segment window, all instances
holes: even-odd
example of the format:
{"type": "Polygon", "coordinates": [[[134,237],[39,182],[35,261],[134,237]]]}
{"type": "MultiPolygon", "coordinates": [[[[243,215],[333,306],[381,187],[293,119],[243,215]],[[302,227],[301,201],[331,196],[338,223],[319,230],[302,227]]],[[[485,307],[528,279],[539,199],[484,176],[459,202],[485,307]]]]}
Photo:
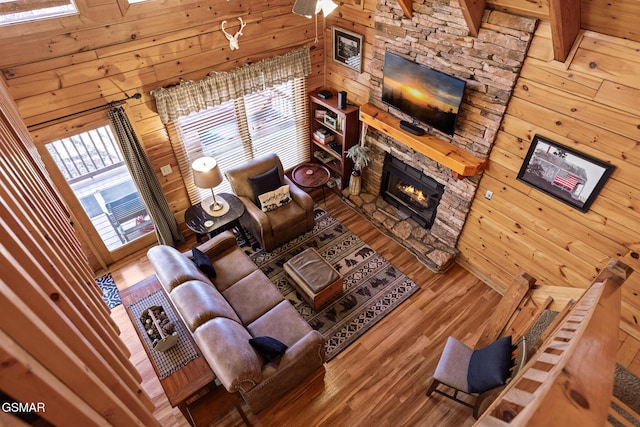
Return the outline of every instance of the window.
{"type": "MultiPolygon", "coordinates": [[[[183,177],[191,177],[191,163],[196,159],[203,156],[211,156],[217,160],[222,171],[229,169],[255,157],[273,152],[279,156],[286,170],[309,159],[309,148],[307,108],[306,82],[304,78],[297,78],[284,83],[250,94],[238,99],[227,101],[217,106],[178,119],[168,124],[169,133],[177,153],[183,177]]],[[[211,191],[196,188],[190,178],[185,178],[191,202],[196,203],[208,195],[211,191]]],[[[230,184],[226,180],[216,188],[216,192],[231,192],[230,184]]]]}
{"type": "Polygon", "coordinates": [[[64,16],[78,13],[77,8],[72,0],[42,0],[38,1],[28,0],[0,0],[0,25],[4,25],[40,19],[64,16]]]}
{"type": "Polygon", "coordinates": [[[84,209],[94,228],[104,243],[108,250],[112,251],[133,240],[153,231],[154,227],[123,160],[120,150],[110,126],[106,125],[101,127],[46,144],[46,148],[72,191],[84,209]]]}

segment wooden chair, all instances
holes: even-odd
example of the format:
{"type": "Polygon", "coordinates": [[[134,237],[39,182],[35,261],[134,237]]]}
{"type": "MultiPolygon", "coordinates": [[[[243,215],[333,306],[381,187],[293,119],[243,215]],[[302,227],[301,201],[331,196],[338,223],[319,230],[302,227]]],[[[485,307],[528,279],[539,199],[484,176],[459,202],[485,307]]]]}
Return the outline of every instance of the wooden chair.
{"type": "Polygon", "coordinates": [[[144,231],[149,227],[153,225],[151,219],[146,219],[147,211],[138,193],[135,192],[105,204],[107,211],[107,216],[111,224],[123,244],[129,241],[129,235],[139,231],[144,231]],[[139,217],[143,217],[143,221],[129,225],[129,222],[139,217]]]}

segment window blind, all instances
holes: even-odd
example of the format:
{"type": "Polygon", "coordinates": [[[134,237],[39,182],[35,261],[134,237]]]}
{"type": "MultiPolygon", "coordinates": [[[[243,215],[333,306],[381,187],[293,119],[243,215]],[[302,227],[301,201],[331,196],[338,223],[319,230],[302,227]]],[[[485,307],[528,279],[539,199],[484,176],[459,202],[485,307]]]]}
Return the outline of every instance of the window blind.
{"type": "MultiPolygon", "coordinates": [[[[289,81],[223,103],[217,106],[173,120],[166,125],[178,159],[179,166],[192,204],[198,203],[204,198],[210,195],[210,189],[198,189],[193,183],[191,164],[195,159],[204,156],[214,157],[223,172],[256,157],[269,153],[276,153],[280,158],[285,170],[309,160],[309,149],[306,78],[294,78],[289,81]]],[[[233,192],[225,176],[223,183],[214,189],[215,193],[226,192],[233,192]]]]}

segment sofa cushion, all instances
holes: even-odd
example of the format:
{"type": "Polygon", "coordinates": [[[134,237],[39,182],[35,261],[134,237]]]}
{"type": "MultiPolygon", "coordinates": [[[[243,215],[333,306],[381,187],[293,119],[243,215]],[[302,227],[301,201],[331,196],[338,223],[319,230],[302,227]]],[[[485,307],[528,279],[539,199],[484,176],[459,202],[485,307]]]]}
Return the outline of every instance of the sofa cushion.
{"type": "Polygon", "coordinates": [[[193,246],[192,249],[192,259],[200,271],[201,271],[205,274],[210,278],[216,278],[216,273],[215,269],[212,264],[211,259],[204,252],[200,251],[197,247],[193,246]]]}
{"type": "Polygon", "coordinates": [[[434,374],[434,379],[463,391],[467,392],[469,391],[467,378],[468,374],[469,363],[473,350],[462,342],[451,336],[449,336],[435,371],[434,374]]]}
{"type": "Polygon", "coordinates": [[[221,293],[213,286],[202,281],[192,280],[184,283],[173,290],[170,295],[173,302],[176,307],[180,312],[187,326],[193,331],[209,320],[218,317],[224,317],[234,321],[240,323],[240,319],[221,293]]]}
{"type": "Polygon", "coordinates": [[[261,174],[254,176],[250,176],[248,179],[255,197],[254,201],[258,207],[260,205],[258,198],[259,195],[278,189],[282,184],[279,173],[278,167],[274,165],[274,167],[261,174]]]}
{"type": "Polygon", "coordinates": [[[257,269],[257,267],[243,251],[237,246],[222,252],[218,257],[212,258],[212,262],[217,274],[215,279],[211,279],[213,283],[219,291],[223,292],[228,288],[257,269]]]}
{"type": "Polygon", "coordinates": [[[169,293],[177,286],[189,280],[200,280],[206,283],[211,283],[208,277],[198,269],[194,263],[176,249],[167,245],[152,246],[148,251],[147,256],[154,268],[157,276],[160,282],[169,293]]]}
{"type": "Polygon", "coordinates": [[[256,270],[226,289],[222,294],[237,314],[244,325],[248,325],[262,315],[279,303],[285,299],[282,295],[265,275],[260,270],[256,270]]]}
{"type": "Polygon", "coordinates": [[[284,354],[288,347],[287,345],[274,338],[266,336],[262,336],[260,337],[256,337],[249,340],[250,345],[260,354],[266,363],[272,362],[284,354]]]}
{"type": "Polygon", "coordinates": [[[311,331],[313,330],[309,325],[300,315],[288,300],[284,300],[246,327],[252,336],[270,336],[277,339],[290,347],[311,331]]]}
{"type": "MultiPolygon", "coordinates": [[[[300,219],[305,217],[305,213],[302,207],[296,203],[289,203],[273,211],[266,212],[274,235],[283,234],[290,234],[292,228],[297,227],[299,222],[301,223],[300,219]]],[[[304,223],[300,225],[304,227],[304,223]]]]}
{"type": "Polygon", "coordinates": [[[194,337],[205,358],[220,381],[230,393],[238,390],[247,391],[251,389],[262,380],[262,367],[263,363],[260,357],[248,342],[252,337],[243,326],[227,318],[218,317],[207,322],[195,330],[194,337]]]}
{"type": "Polygon", "coordinates": [[[277,189],[260,195],[258,197],[260,203],[260,207],[263,212],[268,212],[273,211],[291,202],[291,197],[289,189],[289,185],[283,185],[277,189]]]}

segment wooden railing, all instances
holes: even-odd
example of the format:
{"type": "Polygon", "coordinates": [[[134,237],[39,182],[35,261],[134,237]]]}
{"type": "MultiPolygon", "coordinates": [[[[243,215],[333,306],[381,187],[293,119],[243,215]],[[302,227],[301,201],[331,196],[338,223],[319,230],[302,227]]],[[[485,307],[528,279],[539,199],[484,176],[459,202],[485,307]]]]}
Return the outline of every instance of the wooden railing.
{"type": "Polygon", "coordinates": [[[547,427],[553,425],[602,426],[606,423],[613,387],[621,301],[621,285],[632,271],[630,267],[617,260],[611,260],[576,304],[566,314],[549,335],[529,361],[475,424],[481,426],[536,426],[547,427]]]}

